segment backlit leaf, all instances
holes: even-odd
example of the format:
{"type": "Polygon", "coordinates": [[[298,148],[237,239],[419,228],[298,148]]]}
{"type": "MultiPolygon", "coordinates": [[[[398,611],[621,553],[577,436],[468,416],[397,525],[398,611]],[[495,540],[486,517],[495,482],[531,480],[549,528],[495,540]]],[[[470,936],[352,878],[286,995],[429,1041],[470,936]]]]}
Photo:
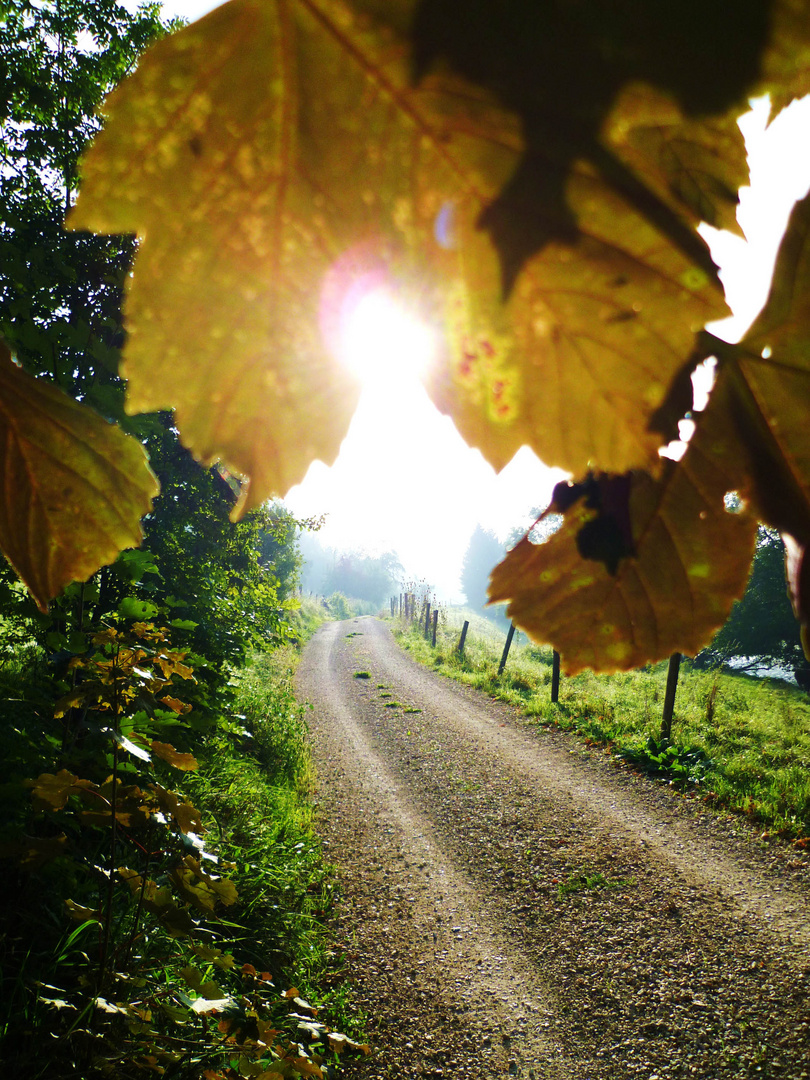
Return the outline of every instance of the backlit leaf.
{"type": "Polygon", "coordinates": [[[155,741],[151,741],[150,746],[152,751],[155,755],[174,767],[184,771],[194,771],[198,769],[198,763],[194,756],[190,754],[177,751],[172,745],[155,741]]]}
{"type": "MultiPolygon", "coordinates": [[[[655,464],[658,440],[645,425],[692,349],[695,331],[726,312],[705,244],[672,213],[670,222],[688,253],[657,223],[596,166],[556,151],[552,144],[533,167],[540,186],[526,193],[523,218],[503,224],[495,199],[525,165],[520,120],[482,90],[446,72],[432,72],[414,86],[410,44],[404,32],[414,5],[407,0],[385,6],[329,0],[284,5],[235,0],[155,47],[108,103],[109,120],[85,163],[85,181],[71,226],[137,231],[143,239],[128,293],[125,366],[132,412],[174,405],[182,437],[203,461],[220,457],[255,480],[248,506],[300,479],[313,457],[333,460],[356,397],[321,339],[322,330],[332,347],[350,289],[370,286],[390,273],[449,329],[449,373],[431,380],[435,400],[494,465],[501,467],[526,443],[550,464],[581,470],[593,458],[609,469],[655,464]],[[565,195],[568,228],[546,230],[502,303],[506,249],[555,212],[544,177],[565,195]],[[575,389],[588,408],[571,408],[575,389]]],[[[686,185],[682,175],[664,167],[666,183],[686,185]]]]}
{"type": "Polygon", "coordinates": [[[522,445],[530,445],[545,463],[579,473],[592,461],[617,472],[639,465],[657,469],[659,440],[648,424],[695,345],[695,334],[705,322],[727,311],[716,285],[621,196],[611,189],[594,168],[581,162],[567,181],[566,193],[582,235],[573,243],[552,242],[525,264],[505,305],[499,301],[499,256],[487,236],[475,228],[482,207],[473,194],[455,209],[458,246],[441,254],[448,285],[444,315],[448,333],[447,365],[433,375],[431,389],[435,403],[452,417],[468,443],[478,447],[492,464],[501,468],[522,445]]]}
{"type": "Polygon", "coordinates": [[[78,904],[72,900],[66,899],[65,905],[68,915],[72,918],[78,921],[92,921],[101,922],[99,909],[92,909],[78,904]]]}
{"type": "Polygon", "coordinates": [[[743,235],[737,220],[738,189],[749,181],[744,139],[737,122],[739,108],[717,119],[687,120],[673,100],[645,85],[634,84],[626,88],[608,118],[604,137],[606,142],[648,187],[696,226],[702,222],[743,235]]]}
{"type": "Polygon", "coordinates": [[[804,552],[810,545],[810,430],[807,423],[810,410],[810,195],[794,206],[778,255],[767,303],[742,342],[743,353],[727,361],[735,393],[734,414],[738,431],[738,451],[751,479],[751,494],[762,520],[790,536],[793,598],[805,622],[810,614],[810,583],[804,583],[804,552]]]}
{"type": "Polygon", "coordinates": [[[13,363],[7,347],[0,341],[0,467],[4,480],[0,511],[0,546],[42,610],[71,580],[83,581],[102,565],[112,562],[121,550],[141,543],[140,518],[148,512],[159,489],[141,444],[47,382],[32,378],[13,363]]]}
{"type": "Polygon", "coordinates": [[[720,382],[681,462],[668,462],[660,481],[638,471],[628,476],[626,504],[599,508],[597,500],[580,494],[572,505],[551,506],[566,513],[562,528],[539,546],[524,538],[492,573],[489,599],[510,601],[507,612],[517,626],[557,649],[569,674],[587,667],[602,671],[629,669],[679,651],[693,656],[725,620],[734,600],[744,591],[755,543],[756,520],[746,513],[727,513],[723,496],[735,486],[739,465],[727,410],[727,388],[720,382]],[[622,548],[611,539],[626,534],[622,548]],[[597,531],[607,518],[608,528],[597,531]]]}
{"type": "Polygon", "coordinates": [[[318,285],[340,248],[316,201],[324,177],[300,174],[301,122],[309,101],[299,95],[299,80],[328,78],[329,55],[313,41],[297,42],[287,5],[234,0],[149,50],[134,75],[107,101],[108,124],[85,163],[83,193],[71,221],[72,228],[136,232],[144,239],[125,305],[128,333],[123,372],[129,381],[127,410],[135,412],[174,407],[183,441],[206,463],[221,458],[253,482],[240,508],[251,508],[302,479],[312,459],[334,460],[357,401],[357,389],[346,370],[328,356],[320,339],[318,285]]]}

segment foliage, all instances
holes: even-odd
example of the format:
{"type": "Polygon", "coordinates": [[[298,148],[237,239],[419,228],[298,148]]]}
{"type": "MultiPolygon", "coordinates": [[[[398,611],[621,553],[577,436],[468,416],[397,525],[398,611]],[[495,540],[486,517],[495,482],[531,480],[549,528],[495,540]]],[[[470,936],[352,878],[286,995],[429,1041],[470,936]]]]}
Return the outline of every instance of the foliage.
{"type": "Polygon", "coordinates": [[[254,480],[245,508],[300,479],[312,458],[334,459],[357,395],[336,358],[343,302],[358,281],[392,281],[446,332],[445,360],[428,376],[433,399],[497,468],[528,444],[549,464],[594,478],[558,490],[552,507],[567,520],[541,554],[519,543],[493,578],[493,595],[521,625],[552,640],[571,671],[589,665],[622,669],[675,651],[695,652],[722,623],[747,579],[757,517],[795,538],[794,595],[802,607],[800,566],[809,530],[805,296],[807,199],[796,207],[778,258],[769,302],[740,346],[727,346],[702,328],[726,310],[715,268],[696,227],[701,220],[734,229],[737,192],[747,175],[743,142],[735,122],[751,96],[769,91],[777,111],[806,89],[807,10],[788,0],[743,4],[730,36],[722,3],[663,6],[639,20],[636,5],[477,3],[460,26],[449,0],[403,0],[384,6],[328,0],[285,7],[236,0],[156,46],[105,106],[109,121],[83,165],[84,187],[71,226],[144,237],[127,291],[129,410],[174,407],[184,442],[204,461],[219,457],[254,480]],[[676,464],[657,455],[691,405],[689,372],[709,355],[719,359],[719,381],[687,454],[676,464]],[[745,494],[743,513],[727,514],[724,497],[730,489],[745,494]],[[545,622],[545,605],[574,614],[545,622]],[[570,634],[587,617],[594,634],[570,634]]]}
{"type": "Polygon", "coordinates": [[[469,606],[475,609],[481,609],[488,603],[487,586],[491,569],[500,562],[504,555],[504,547],[493,533],[483,529],[480,525],[476,525],[464,556],[461,574],[461,587],[469,606]]]}
{"type": "Polygon", "coordinates": [[[221,1077],[259,1065],[285,1076],[328,1074],[318,1064],[335,1061],[337,1052],[365,1048],[317,1018],[320,1004],[330,1013],[329,995],[317,989],[329,966],[321,920],[331,905],[333,887],[310,829],[305,796],[309,769],[303,709],[295,703],[289,680],[291,658],[281,650],[273,659],[260,657],[240,675],[235,705],[243,712],[202,738],[187,727],[185,706],[170,694],[195,685],[183,654],[169,649],[165,632],[144,624],[127,633],[111,630],[95,638],[94,651],[77,665],[86,677],[57,709],[57,721],[82,700],[82,738],[59,756],[63,767],[28,781],[33,801],[14,798],[14,822],[6,826],[2,854],[11,886],[2,903],[24,902],[5,921],[2,1008],[3,1060],[22,1075],[75,1076],[143,1076],[162,1069],[221,1077]],[[197,744],[194,757],[152,736],[165,730],[197,744]],[[183,792],[165,786],[171,767],[182,770],[183,792]],[[102,780],[109,765],[96,746],[112,749],[112,776],[102,780]],[[74,762],[97,772],[96,780],[69,770],[74,762]],[[316,1005],[300,1001],[296,981],[316,1005]],[[64,929],[65,917],[75,920],[76,930],[64,929]]]}
{"type": "Polygon", "coordinates": [[[399,584],[404,576],[404,571],[395,552],[391,551],[375,556],[362,552],[334,552],[332,564],[326,571],[321,590],[325,594],[341,593],[347,597],[366,601],[381,606],[391,595],[399,590],[399,584]]]}
{"type": "Polygon", "coordinates": [[[780,666],[801,675],[807,666],[803,652],[799,632],[786,590],[784,573],[785,551],[783,542],[776,531],[761,527],[758,531],[757,546],[749,580],[744,595],[734,606],[728,620],[712,641],[710,647],[702,652],[697,658],[703,666],[725,662],[735,658],[746,658],[751,666],[780,666]]]}
{"type": "Polygon", "coordinates": [[[300,529],[319,528],[319,522],[310,521],[304,522],[297,521],[283,503],[276,501],[265,509],[267,519],[259,540],[259,563],[271,570],[277,581],[277,594],[280,601],[290,598],[301,584],[301,572],[303,557],[298,540],[300,529]]]}
{"type": "MultiPolygon", "coordinates": [[[[240,486],[224,469],[202,469],[181,445],[169,415],[127,417],[117,368],[123,333],[119,305],[134,241],[63,234],[60,223],[72,198],[79,151],[98,123],[87,113],[134,62],[146,41],[163,33],[155,5],[133,13],[115,3],[9,1],[0,28],[0,69],[6,90],[0,175],[0,326],[20,366],[3,361],[1,423],[6,497],[0,517],[0,541],[42,607],[66,583],[110,562],[85,582],[72,582],[41,612],[6,568],[0,572],[0,744],[4,765],[0,851],[8,884],[0,903],[0,1025],[4,1062],[20,1075],[78,1076],[166,1074],[223,1076],[267,1066],[279,1075],[327,1075],[317,1063],[358,1045],[315,1018],[302,1033],[294,999],[279,997],[297,975],[311,994],[326,962],[319,920],[328,909],[332,887],[308,830],[306,728],[287,680],[258,661],[236,688],[228,683],[253,643],[265,648],[286,639],[288,596],[296,588],[296,549],[284,511],[260,510],[234,525],[228,520],[240,486]],[[237,718],[222,716],[237,693],[237,718]]],[[[314,619],[310,612],[297,628],[302,637],[314,619]]]]}
{"type": "Polygon", "coordinates": [[[156,5],[147,5],[133,14],[111,0],[89,6],[77,0],[33,4],[26,0],[7,0],[0,25],[0,65],[5,93],[0,122],[3,159],[0,171],[0,331],[27,373],[46,376],[56,387],[35,383],[5,360],[0,418],[6,450],[2,470],[15,497],[4,502],[0,531],[3,549],[43,606],[73,579],[83,580],[102,563],[111,562],[120,549],[141,541],[140,519],[157,489],[139,442],[103,422],[91,409],[112,420],[123,418],[123,389],[116,384],[117,351],[123,340],[120,309],[123,278],[133,251],[132,239],[68,235],[61,226],[76,187],[78,155],[100,124],[93,114],[106,93],[129,71],[145,45],[163,32],[156,5]],[[83,403],[74,406],[56,391],[57,387],[83,403]]]}
{"type": "Polygon", "coordinates": [[[627,748],[618,752],[622,758],[652,775],[665,778],[677,786],[684,787],[690,783],[699,783],[712,767],[712,763],[703,750],[675,745],[665,738],[657,740],[650,736],[643,747],[627,748]]]}
{"type": "MultiPolygon", "coordinates": [[[[739,813],[784,836],[805,841],[810,835],[810,707],[805,694],[784,683],[714,670],[705,672],[683,662],[676,696],[673,752],[660,744],[659,737],[667,670],[667,662],[633,672],[599,675],[587,672],[561,680],[559,704],[550,704],[551,648],[513,644],[503,676],[496,674],[503,646],[503,635],[492,636],[490,624],[470,629],[463,657],[456,652],[461,621],[469,613],[450,610],[434,651],[418,629],[392,627],[412,656],[439,672],[507,702],[539,722],[576,733],[584,742],[585,755],[602,746],[614,754],[640,753],[649,766],[650,738],[664,767],[686,755],[680,764],[697,767],[696,777],[712,762],[697,786],[689,782],[686,786],[714,807],[739,813]]],[[[662,780],[681,782],[678,769],[661,774],[662,780]]]]}

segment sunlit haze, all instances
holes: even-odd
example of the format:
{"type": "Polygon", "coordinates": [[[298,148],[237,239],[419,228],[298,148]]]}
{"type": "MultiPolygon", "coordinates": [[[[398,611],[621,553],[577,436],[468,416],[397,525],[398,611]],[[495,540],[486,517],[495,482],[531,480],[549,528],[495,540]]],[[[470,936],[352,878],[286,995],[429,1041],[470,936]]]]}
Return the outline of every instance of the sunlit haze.
{"type": "MultiPolygon", "coordinates": [[[[298,516],[328,515],[319,539],[327,546],[363,548],[371,552],[394,549],[410,574],[428,579],[448,599],[459,599],[458,575],[470,535],[478,522],[504,538],[517,524],[530,525],[530,508],[545,504],[560,473],[546,469],[525,447],[498,476],[477,451],[468,449],[449,419],[439,414],[420,385],[416,369],[428,362],[433,342],[429,332],[397,305],[396,298],[377,290],[357,304],[343,331],[344,362],[352,366],[363,384],[361,402],[334,466],[314,462],[303,483],[288,493],[286,503],[298,516]]],[[[738,217],[747,239],[702,227],[719,266],[733,317],[710,328],[729,341],[738,341],[765,301],[777,247],[793,202],[806,193],[810,182],[810,98],[794,104],[768,127],[768,101],[758,101],[741,122],[749,150],[751,186],[742,190],[738,217]]],[[[167,13],[192,18],[216,5],[179,0],[164,6],[167,13]]]]}
{"type": "Polygon", "coordinates": [[[348,368],[353,371],[364,384],[389,388],[395,392],[404,377],[407,382],[409,376],[422,374],[433,359],[437,345],[433,332],[411,314],[384,288],[375,288],[359,298],[345,315],[342,328],[341,357],[348,368]]]}

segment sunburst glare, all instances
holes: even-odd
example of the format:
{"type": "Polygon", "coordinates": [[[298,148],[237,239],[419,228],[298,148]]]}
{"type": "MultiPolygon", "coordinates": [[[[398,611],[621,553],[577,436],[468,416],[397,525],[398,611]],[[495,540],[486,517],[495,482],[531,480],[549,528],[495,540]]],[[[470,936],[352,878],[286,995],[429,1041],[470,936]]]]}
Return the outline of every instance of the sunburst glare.
{"type": "Polygon", "coordinates": [[[434,357],[437,346],[436,335],[430,328],[410,313],[382,286],[363,294],[344,314],[341,328],[340,355],[344,362],[364,384],[378,387],[394,385],[424,373],[434,357]]]}

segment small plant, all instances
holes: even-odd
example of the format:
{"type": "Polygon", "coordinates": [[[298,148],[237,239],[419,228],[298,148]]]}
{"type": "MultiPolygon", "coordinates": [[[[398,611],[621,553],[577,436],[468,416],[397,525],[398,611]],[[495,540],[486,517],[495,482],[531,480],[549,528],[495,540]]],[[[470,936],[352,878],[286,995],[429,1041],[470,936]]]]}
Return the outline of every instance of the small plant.
{"type": "Polygon", "coordinates": [[[354,673],[354,678],[359,679],[369,679],[371,676],[370,672],[366,671],[358,671],[354,673]]]}
{"type": "Polygon", "coordinates": [[[389,701],[391,702],[386,702],[384,707],[388,709],[398,708],[402,708],[401,702],[396,701],[389,701]]]}
{"type": "Polygon", "coordinates": [[[571,875],[566,881],[558,883],[557,887],[559,900],[571,894],[586,890],[599,889],[615,889],[633,886],[636,882],[634,878],[609,881],[600,871],[592,874],[584,873],[571,875]]]}
{"type": "Polygon", "coordinates": [[[673,783],[685,786],[689,783],[700,783],[714,765],[703,750],[674,745],[667,739],[656,740],[651,736],[643,748],[628,748],[619,751],[619,755],[625,760],[651,775],[668,779],[673,783]]]}

